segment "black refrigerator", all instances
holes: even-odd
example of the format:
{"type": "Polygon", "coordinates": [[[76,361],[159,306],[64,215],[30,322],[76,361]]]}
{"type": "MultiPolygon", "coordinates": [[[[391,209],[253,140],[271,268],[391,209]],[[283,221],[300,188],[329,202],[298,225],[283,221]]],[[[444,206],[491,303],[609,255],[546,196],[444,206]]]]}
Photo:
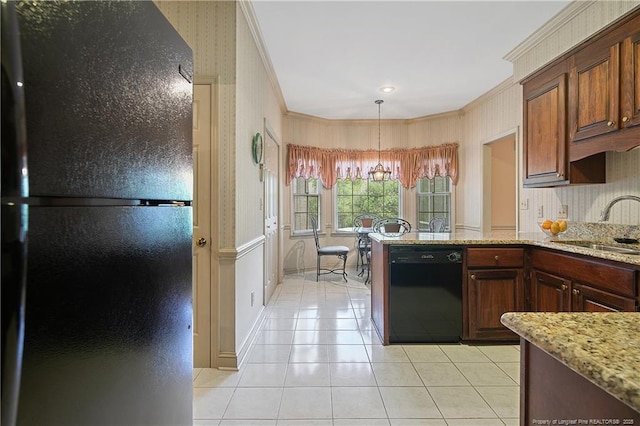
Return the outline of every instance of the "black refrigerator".
{"type": "Polygon", "coordinates": [[[26,2],[2,1],[2,153],[2,425],[186,425],[192,423],[192,142],[192,51],[151,1],[93,2],[26,2]]]}

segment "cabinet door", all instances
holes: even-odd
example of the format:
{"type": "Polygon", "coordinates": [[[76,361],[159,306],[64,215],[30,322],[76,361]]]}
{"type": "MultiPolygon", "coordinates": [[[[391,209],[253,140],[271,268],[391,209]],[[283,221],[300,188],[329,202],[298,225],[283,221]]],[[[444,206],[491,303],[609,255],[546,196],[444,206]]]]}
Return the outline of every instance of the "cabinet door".
{"type": "Polygon", "coordinates": [[[622,68],[622,74],[623,84],[622,91],[623,95],[622,102],[622,126],[626,128],[638,125],[640,124],[640,31],[637,31],[635,34],[625,39],[623,43],[622,68]]]}
{"type": "Polygon", "coordinates": [[[566,115],[567,91],[566,86],[567,76],[565,72],[547,81],[542,75],[541,77],[543,81],[540,85],[538,79],[526,84],[524,88],[524,139],[523,162],[524,185],[537,185],[561,182],[566,179],[567,172],[566,115]]]}
{"type": "Polygon", "coordinates": [[[518,336],[501,324],[500,319],[501,315],[506,312],[524,311],[523,296],[523,269],[508,269],[474,270],[468,270],[467,278],[468,288],[468,304],[469,338],[477,340],[517,340],[518,336]]]}
{"type": "Polygon", "coordinates": [[[580,283],[574,283],[572,291],[572,310],[576,312],[634,312],[636,309],[634,299],[609,293],[580,283]]]}
{"type": "Polygon", "coordinates": [[[533,268],[531,279],[531,294],[532,310],[535,312],[565,312],[570,311],[571,305],[570,291],[571,281],[568,279],[549,274],[533,268]]]}
{"type": "Polygon", "coordinates": [[[619,69],[620,43],[609,46],[601,47],[596,44],[585,48],[573,56],[569,85],[569,130],[571,143],[618,130],[621,126],[618,122],[619,111],[620,81],[619,69]]]}

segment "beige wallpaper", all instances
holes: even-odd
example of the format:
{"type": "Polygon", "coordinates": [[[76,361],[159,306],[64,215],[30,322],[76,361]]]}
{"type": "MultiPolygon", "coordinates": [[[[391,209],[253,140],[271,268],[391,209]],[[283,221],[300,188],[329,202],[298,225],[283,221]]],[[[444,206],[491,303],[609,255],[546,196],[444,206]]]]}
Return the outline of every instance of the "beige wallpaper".
{"type": "Polygon", "coordinates": [[[219,122],[218,146],[212,148],[217,151],[218,163],[212,166],[218,170],[212,176],[213,184],[217,189],[218,199],[213,200],[213,214],[217,215],[219,227],[213,231],[212,239],[216,244],[216,250],[212,253],[213,259],[219,266],[213,285],[212,313],[219,318],[220,337],[217,348],[220,365],[234,368],[245,350],[254,325],[263,309],[262,299],[263,268],[254,266],[263,262],[263,241],[262,184],[259,179],[259,167],[252,162],[251,147],[253,135],[258,132],[265,134],[265,121],[278,139],[282,129],[282,115],[278,98],[269,80],[246,15],[245,5],[235,1],[156,1],[159,8],[193,49],[196,78],[217,77],[219,100],[216,117],[219,122]],[[258,303],[251,303],[253,293],[258,303]]]}
{"type": "MultiPolygon", "coordinates": [[[[221,188],[235,186],[235,170],[236,110],[236,8],[235,2],[183,1],[155,1],[157,6],[191,47],[194,53],[194,75],[198,77],[219,76],[219,143],[218,149],[219,161],[217,179],[221,188]]],[[[214,205],[226,206],[226,209],[217,209],[219,227],[217,237],[219,247],[233,247],[235,243],[235,204],[236,194],[232,190],[219,191],[219,199],[214,205]]]]}

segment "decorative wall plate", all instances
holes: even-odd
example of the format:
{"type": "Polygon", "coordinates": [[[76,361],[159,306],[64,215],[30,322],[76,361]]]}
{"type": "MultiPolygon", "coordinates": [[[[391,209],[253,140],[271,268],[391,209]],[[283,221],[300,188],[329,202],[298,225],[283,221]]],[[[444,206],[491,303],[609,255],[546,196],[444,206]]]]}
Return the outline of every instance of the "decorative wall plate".
{"type": "Polygon", "coordinates": [[[253,159],[256,164],[258,164],[262,161],[263,153],[263,139],[261,134],[257,132],[253,138],[252,151],[253,159]]]}

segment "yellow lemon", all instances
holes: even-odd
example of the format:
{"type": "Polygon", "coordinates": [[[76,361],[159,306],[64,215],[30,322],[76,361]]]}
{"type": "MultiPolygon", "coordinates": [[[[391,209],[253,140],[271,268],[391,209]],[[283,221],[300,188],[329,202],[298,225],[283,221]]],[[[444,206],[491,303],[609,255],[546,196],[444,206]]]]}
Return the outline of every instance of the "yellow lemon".
{"type": "Polygon", "coordinates": [[[558,221],[557,222],[559,227],[559,231],[562,232],[566,231],[567,227],[567,222],[564,220],[560,220],[558,221]]]}
{"type": "Polygon", "coordinates": [[[550,229],[553,222],[550,220],[546,219],[541,223],[541,227],[544,229],[550,229]]]}
{"type": "Polygon", "coordinates": [[[550,231],[553,235],[557,235],[560,231],[560,227],[557,222],[553,222],[550,227],[549,229],[550,231]]]}

